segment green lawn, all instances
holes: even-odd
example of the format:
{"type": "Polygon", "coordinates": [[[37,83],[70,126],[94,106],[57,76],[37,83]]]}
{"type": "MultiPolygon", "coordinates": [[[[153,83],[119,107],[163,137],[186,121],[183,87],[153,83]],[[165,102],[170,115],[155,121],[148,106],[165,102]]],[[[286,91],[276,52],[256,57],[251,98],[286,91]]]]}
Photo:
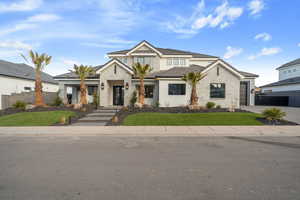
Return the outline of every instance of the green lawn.
{"type": "Polygon", "coordinates": [[[159,125],[168,125],[172,126],[172,125],[176,126],[183,125],[264,125],[255,119],[262,116],[260,114],[250,113],[238,113],[240,112],[232,113],[227,112],[211,113],[178,113],[180,114],[174,113],[153,113],[149,112],[147,113],[139,113],[130,115],[125,118],[122,125],[133,126],[159,125]]]}
{"type": "Polygon", "coordinates": [[[64,116],[68,117],[70,116],[74,116],[77,114],[76,113],[69,111],[47,111],[45,112],[25,112],[14,114],[4,116],[0,117],[0,126],[47,126],[52,125],[60,121],[61,117],[64,116]]]}

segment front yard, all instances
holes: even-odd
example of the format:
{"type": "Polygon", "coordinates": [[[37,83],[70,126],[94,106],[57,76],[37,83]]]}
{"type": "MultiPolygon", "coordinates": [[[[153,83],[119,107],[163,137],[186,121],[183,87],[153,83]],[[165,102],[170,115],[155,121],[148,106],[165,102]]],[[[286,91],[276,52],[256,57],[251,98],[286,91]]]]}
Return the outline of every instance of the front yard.
{"type": "Polygon", "coordinates": [[[76,113],[71,111],[46,111],[42,112],[21,112],[19,113],[2,116],[0,118],[0,126],[47,126],[55,124],[60,122],[60,119],[64,116],[67,118],[71,117],[76,115],[76,113]]]}
{"type": "Polygon", "coordinates": [[[166,125],[181,126],[214,125],[262,125],[264,124],[256,119],[262,117],[260,114],[245,112],[222,112],[200,113],[164,113],[144,112],[141,113],[137,113],[129,115],[123,121],[122,125],[131,126],[136,126],[159,125],[163,126],[166,125]]]}

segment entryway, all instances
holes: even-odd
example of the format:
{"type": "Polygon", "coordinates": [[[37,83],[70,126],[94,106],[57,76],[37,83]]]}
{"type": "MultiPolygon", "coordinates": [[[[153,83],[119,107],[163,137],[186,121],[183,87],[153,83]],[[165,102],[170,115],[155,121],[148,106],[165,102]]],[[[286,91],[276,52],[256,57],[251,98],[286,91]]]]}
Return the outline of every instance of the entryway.
{"type": "Polygon", "coordinates": [[[113,86],[113,105],[116,106],[123,106],[124,104],[124,86],[113,86]]]}
{"type": "Polygon", "coordinates": [[[247,82],[241,82],[240,85],[240,105],[245,106],[249,105],[248,98],[249,94],[248,87],[249,83],[247,82]]]}

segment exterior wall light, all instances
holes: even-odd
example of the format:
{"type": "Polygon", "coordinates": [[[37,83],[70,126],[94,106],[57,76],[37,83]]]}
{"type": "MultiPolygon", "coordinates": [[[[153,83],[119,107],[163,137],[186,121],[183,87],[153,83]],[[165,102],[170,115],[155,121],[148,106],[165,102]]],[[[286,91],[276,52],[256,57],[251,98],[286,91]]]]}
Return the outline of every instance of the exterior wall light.
{"type": "Polygon", "coordinates": [[[101,90],[104,90],[105,85],[104,84],[102,81],[101,86],[101,90]]]}
{"type": "Polygon", "coordinates": [[[129,88],[129,84],[130,83],[126,82],[125,87],[126,90],[130,89],[129,88]]]}

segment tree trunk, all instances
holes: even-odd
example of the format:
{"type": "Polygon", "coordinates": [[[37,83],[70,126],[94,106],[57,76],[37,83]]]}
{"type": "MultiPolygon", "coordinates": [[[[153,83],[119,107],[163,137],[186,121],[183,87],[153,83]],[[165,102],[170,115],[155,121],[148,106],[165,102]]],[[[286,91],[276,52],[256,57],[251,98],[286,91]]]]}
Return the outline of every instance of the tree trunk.
{"type": "Polygon", "coordinates": [[[42,88],[42,84],[40,71],[36,71],[35,89],[35,105],[38,106],[45,106],[43,99],[42,88]]]}
{"type": "Polygon", "coordinates": [[[82,82],[81,80],[80,85],[80,102],[82,105],[86,105],[87,103],[87,98],[86,94],[87,96],[86,86],[83,80],[82,82]]]}
{"type": "Polygon", "coordinates": [[[140,83],[139,96],[139,102],[140,104],[144,105],[145,90],[144,83],[144,79],[140,79],[140,83]]]}
{"type": "Polygon", "coordinates": [[[196,85],[192,85],[191,100],[191,105],[197,105],[198,104],[198,100],[196,88],[196,85]]]}

